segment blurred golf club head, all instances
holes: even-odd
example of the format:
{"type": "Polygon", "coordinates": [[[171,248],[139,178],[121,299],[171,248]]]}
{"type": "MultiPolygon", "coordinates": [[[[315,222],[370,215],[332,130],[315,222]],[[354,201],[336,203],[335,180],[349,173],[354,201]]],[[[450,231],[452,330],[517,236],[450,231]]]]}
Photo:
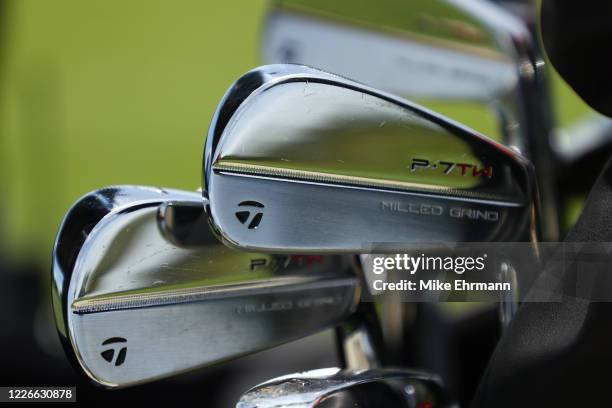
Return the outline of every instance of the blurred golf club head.
{"type": "Polygon", "coordinates": [[[388,369],[358,370],[360,371],[347,370],[343,371],[337,368],[327,368],[301,373],[297,373],[275,378],[254,387],[242,396],[236,406],[238,408],[278,408],[291,406],[296,408],[327,407],[341,408],[346,407],[421,407],[425,406],[446,407],[453,406],[439,377],[429,373],[412,370],[388,369]]]}

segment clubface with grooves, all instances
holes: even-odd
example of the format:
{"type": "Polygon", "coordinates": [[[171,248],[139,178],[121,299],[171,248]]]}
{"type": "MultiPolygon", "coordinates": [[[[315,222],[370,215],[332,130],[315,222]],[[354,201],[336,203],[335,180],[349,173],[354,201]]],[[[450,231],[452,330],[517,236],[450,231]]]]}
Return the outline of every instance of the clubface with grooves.
{"type": "Polygon", "coordinates": [[[103,188],[84,196],[68,212],[58,234],[53,254],[52,291],[57,327],[67,353],[77,367],[96,383],[105,387],[116,388],[148,382],[264,349],[305,336],[338,323],[354,312],[361,290],[347,259],[339,256],[277,256],[247,253],[231,250],[215,239],[203,214],[203,201],[199,193],[130,186],[103,188]]]}
{"type": "Polygon", "coordinates": [[[417,244],[426,242],[538,241],[537,191],[530,163],[514,151],[438,114],[405,100],[338,76],[300,65],[281,65],[259,67],[247,73],[229,89],[219,106],[210,127],[204,155],[204,195],[208,200],[207,212],[214,228],[228,244],[247,250],[293,253],[364,253],[372,251],[372,246],[381,243],[417,244]]]}
{"type": "Polygon", "coordinates": [[[261,42],[264,63],[299,63],[332,72],[409,99],[455,119],[508,145],[516,147],[534,163],[543,201],[544,238],[548,240],[558,239],[557,212],[555,135],[545,60],[530,25],[536,18],[537,6],[528,2],[503,6],[492,1],[474,0],[413,0],[409,1],[383,0],[377,2],[342,0],[332,2],[305,0],[280,0],[271,3],[261,42]],[[509,12],[521,8],[522,18],[509,12]]]}

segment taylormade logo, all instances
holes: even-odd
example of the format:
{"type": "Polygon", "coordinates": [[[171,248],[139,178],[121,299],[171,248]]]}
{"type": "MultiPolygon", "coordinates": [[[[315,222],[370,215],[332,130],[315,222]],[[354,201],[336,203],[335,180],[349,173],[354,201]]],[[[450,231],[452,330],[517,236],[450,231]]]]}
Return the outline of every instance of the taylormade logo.
{"type": "Polygon", "coordinates": [[[241,224],[246,224],[249,229],[256,229],[259,225],[262,219],[263,215],[263,211],[264,205],[258,202],[254,201],[243,201],[238,204],[239,210],[235,214],[236,217],[241,224]]]}

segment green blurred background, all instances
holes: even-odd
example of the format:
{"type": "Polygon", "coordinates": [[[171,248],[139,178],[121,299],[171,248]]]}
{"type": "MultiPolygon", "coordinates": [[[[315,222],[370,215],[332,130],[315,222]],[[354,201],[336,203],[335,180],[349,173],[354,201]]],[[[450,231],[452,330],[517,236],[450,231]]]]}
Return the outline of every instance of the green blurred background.
{"type": "MultiPolygon", "coordinates": [[[[0,166],[2,192],[0,196],[0,246],[11,258],[31,263],[41,270],[48,270],[54,236],[64,214],[76,199],[90,190],[113,184],[140,184],[195,189],[200,186],[201,160],[206,130],[216,105],[227,88],[241,74],[260,63],[259,42],[267,2],[263,0],[220,2],[185,0],[174,2],[156,0],[87,2],[74,0],[0,0],[1,25],[0,40],[0,166]]],[[[559,122],[566,125],[590,110],[553,74],[553,91],[559,122]]],[[[376,2],[363,3],[362,7],[379,8],[376,2]]],[[[470,121],[457,110],[454,119],[470,121]]]]}
{"type": "Polygon", "coordinates": [[[65,212],[76,199],[90,190],[113,184],[138,184],[175,187],[194,190],[200,186],[201,160],[206,130],[217,103],[229,85],[240,75],[258,64],[259,30],[266,4],[263,0],[212,2],[195,0],[174,2],[155,0],[139,1],[16,0],[2,2],[2,42],[0,90],[0,155],[3,246],[12,255],[48,265],[55,233],[65,212]]]}

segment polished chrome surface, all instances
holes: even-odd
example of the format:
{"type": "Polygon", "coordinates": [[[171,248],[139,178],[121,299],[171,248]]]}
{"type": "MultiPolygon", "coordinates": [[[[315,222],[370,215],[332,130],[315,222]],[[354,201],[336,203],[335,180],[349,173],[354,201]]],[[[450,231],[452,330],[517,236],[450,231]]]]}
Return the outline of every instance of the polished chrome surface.
{"type": "Polygon", "coordinates": [[[368,330],[362,328],[358,330],[354,330],[343,338],[342,348],[347,369],[369,369],[378,367],[380,363],[379,357],[377,354],[368,330]]]}
{"type": "Polygon", "coordinates": [[[421,0],[406,2],[387,0],[377,2],[375,8],[364,4],[357,8],[351,1],[313,2],[301,0],[282,0],[273,2],[266,20],[262,44],[263,58],[266,63],[297,63],[317,67],[411,99],[517,148],[534,163],[542,197],[543,237],[548,240],[558,239],[556,176],[556,161],[551,102],[548,94],[545,64],[537,39],[530,30],[530,19],[535,18],[536,6],[532,5],[525,18],[520,18],[498,4],[480,0],[421,0]]]}
{"type": "Polygon", "coordinates": [[[54,251],[53,274],[53,293],[56,321],[67,352],[94,382],[112,389],[150,381],[253,352],[302,337],[338,323],[355,311],[360,292],[358,281],[351,271],[349,259],[337,256],[298,255],[278,256],[233,251],[218,242],[208,228],[203,212],[204,203],[200,193],[122,186],[103,189],[86,195],[73,206],[62,223],[54,251]]]}
{"type": "Polygon", "coordinates": [[[454,406],[444,391],[441,381],[437,376],[424,372],[413,370],[387,369],[361,370],[341,370],[337,368],[327,368],[283,376],[258,385],[244,394],[236,405],[237,408],[279,408],[283,407],[300,408],[309,408],[319,406],[341,407],[370,406],[406,408],[411,407],[449,407],[454,406]]]}
{"type": "Polygon", "coordinates": [[[204,177],[205,183],[204,195],[210,200],[207,210],[214,227],[230,245],[252,250],[280,252],[349,253],[368,252],[378,243],[525,241],[537,239],[537,209],[536,190],[530,164],[514,151],[450,120],[410,102],[328,73],[297,65],[271,65],[255,69],[237,81],[221,102],[210,128],[205,151],[204,177]]]}
{"type": "Polygon", "coordinates": [[[499,318],[502,330],[505,330],[513,319],[516,314],[520,300],[520,290],[524,287],[518,283],[519,277],[517,270],[510,264],[506,262],[501,263],[499,273],[499,281],[510,283],[512,290],[504,293],[500,296],[499,309],[499,318]]]}
{"type": "Polygon", "coordinates": [[[413,1],[409,3],[382,1],[377,7],[378,13],[365,14],[349,2],[323,3],[311,3],[299,0],[284,0],[273,3],[267,17],[262,44],[264,60],[269,63],[296,63],[307,64],[347,76],[384,90],[413,98],[452,99],[486,101],[511,91],[518,83],[520,74],[514,62],[518,56],[513,39],[522,42],[530,41],[530,33],[520,20],[496,6],[483,1],[455,1],[435,0],[413,1]]]}

